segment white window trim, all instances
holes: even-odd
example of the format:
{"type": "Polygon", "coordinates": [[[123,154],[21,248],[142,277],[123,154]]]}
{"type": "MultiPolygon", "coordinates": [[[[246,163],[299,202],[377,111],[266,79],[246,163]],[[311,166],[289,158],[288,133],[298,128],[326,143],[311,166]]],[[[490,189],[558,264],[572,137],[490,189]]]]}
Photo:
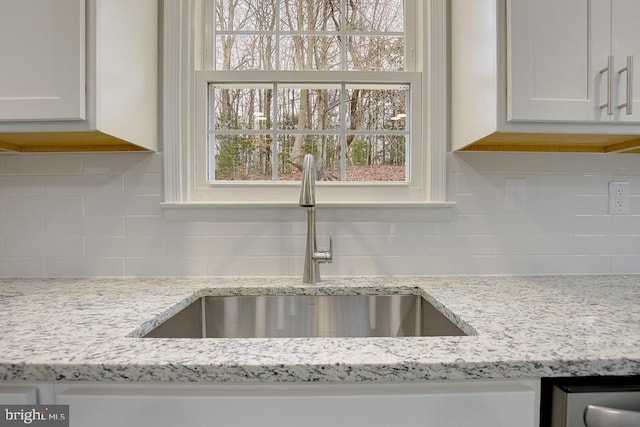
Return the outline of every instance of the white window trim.
{"type": "MultiPolygon", "coordinates": [[[[177,220],[238,220],[244,216],[238,213],[243,211],[249,220],[289,220],[283,211],[297,206],[297,196],[290,201],[269,197],[262,200],[220,200],[216,202],[200,202],[194,194],[197,187],[195,146],[198,96],[198,80],[202,66],[202,31],[203,27],[202,0],[164,0],[163,109],[163,142],[165,169],[165,201],[162,206],[168,219],[177,220]]],[[[318,189],[318,206],[333,209],[348,208],[349,215],[337,214],[327,216],[339,220],[353,220],[353,215],[365,214],[372,220],[386,220],[392,213],[395,220],[445,220],[451,216],[454,203],[446,202],[447,98],[447,0],[428,0],[420,3],[423,21],[428,22],[422,40],[418,40],[416,60],[422,72],[422,95],[423,151],[421,155],[423,164],[419,195],[385,200],[348,200],[344,198],[323,202],[318,189]]],[[[292,193],[284,191],[288,197],[292,193]]]]}

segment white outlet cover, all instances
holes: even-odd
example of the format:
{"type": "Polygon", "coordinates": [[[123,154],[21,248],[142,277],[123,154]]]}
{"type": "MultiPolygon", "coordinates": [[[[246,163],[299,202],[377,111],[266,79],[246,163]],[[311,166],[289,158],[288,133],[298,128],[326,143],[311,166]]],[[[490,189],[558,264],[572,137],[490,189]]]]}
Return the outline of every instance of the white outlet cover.
{"type": "Polygon", "coordinates": [[[526,210],[527,202],[527,182],[525,178],[509,178],[505,180],[505,211],[510,212],[521,212],[526,210]]]}
{"type": "Polygon", "coordinates": [[[630,187],[629,182],[623,182],[611,181],[609,184],[609,213],[613,215],[628,214],[630,213],[630,187]]]}

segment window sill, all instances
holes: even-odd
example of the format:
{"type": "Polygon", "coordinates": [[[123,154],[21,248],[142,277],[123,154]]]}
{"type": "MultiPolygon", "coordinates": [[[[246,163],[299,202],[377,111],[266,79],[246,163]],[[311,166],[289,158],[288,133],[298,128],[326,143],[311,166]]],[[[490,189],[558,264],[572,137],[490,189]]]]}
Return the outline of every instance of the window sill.
{"type": "MultiPolygon", "coordinates": [[[[360,203],[330,202],[324,202],[317,205],[317,221],[341,222],[447,222],[452,219],[455,206],[455,202],[395,202],[381,203],[364,202],[360,203]]],[[[201,221],[224,222],[292,222],[305,220],[305,209],[300,207],[297,203],[255,203],[251,202],[243,203],[208,203],[187,202],[183,203],[161,203],[165,219],[169,221],[201,221]]]]}

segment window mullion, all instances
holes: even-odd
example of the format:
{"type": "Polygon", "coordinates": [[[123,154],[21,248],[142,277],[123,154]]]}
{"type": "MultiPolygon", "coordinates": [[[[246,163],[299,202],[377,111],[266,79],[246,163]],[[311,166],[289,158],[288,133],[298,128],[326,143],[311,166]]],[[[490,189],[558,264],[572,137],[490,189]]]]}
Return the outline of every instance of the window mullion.
{"type": "MultiPolygon", "coordinates": [[[[275,49],[275,64],[274,70],[280,70],[280,63],[281,65],[280,56],[280,41],[281,23],[280,8],[276,1],[275,16],[275,33],[274,37],[275,49]]],[[[275,99],[275,92],[274,97],[275,99]]]]}
{"type": "Polygon", "coordinates": [[[279,106],[278,101],[278,86],[275,82],[272,86],[272,109],[271,126],[272,148],[272,181],[278,181],[279,158],[280,150],[280,142],[278,136],[278,110],[279,106]]]}
{"type": "Polygon", "coordinates": [[[339,109],[340,119],[340,134],[341,154],[339,160],[340,164],[339,181],[346,181],[346,171],[347,147],[346,140],[347,142],[346,123],[346,85],[344,82],[341,84],[340,95],[340,105],[339,109]]]}
{"type": "Polygon", "coordinates": [[[341,70],[347,70],[346,37],[346,0],[341,0],[340,4],[341,16],[341,27],[339,33],[340,33],[341,47],[340,45],[341,63],[341,70]]]}

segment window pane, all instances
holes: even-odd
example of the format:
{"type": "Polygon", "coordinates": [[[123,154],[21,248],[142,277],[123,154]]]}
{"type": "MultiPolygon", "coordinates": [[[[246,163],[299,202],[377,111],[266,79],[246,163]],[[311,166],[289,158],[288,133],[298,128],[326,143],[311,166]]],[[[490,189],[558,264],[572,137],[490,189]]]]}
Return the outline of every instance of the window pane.
{"type": "Polygon", "coordinates": [[[284,181],[301,180],[301,171],[302,159],[305,154],[310,153],[314,155],[316,164],[316,179],[319,181],[334,181],[339,179],[340,135],[284,135],[279,138],[278,143],[279,150],[278,157],[279,162],[278,171],[278,179],[284,181]]]}
{"type": "Polygon", "coordinates": [[[347,31],[366,31],[389,32],[404,32],[404,0],[359,0],[357,1],[346,1],[346,19],[347,31]]]}
{"type": "Polygon", "coordinates": [[[366,71],[404,71],[404,37],[364,36],[347,36],[347,65],[346,63],[347,70],[366,71]]]}
{"type": "Polygon", "coordinates": [[[271,139],[270,135],[265,134],[261,135],[215,135],[210,137],[210,141],[214,144],[215,150],[215,180],[245,180],[256,181],[254,180],[268,181],[272,181],[271,139]]]}
{"type": "Polygon", "coordinates": [[[275,30],[275,7],[274,0],[267,1],[267,0],[256,1],[246,0],[216,0],[215,5],[215,11],[216,31],[238,31],[275,30]]]}
{"type": "Polygon", "coordinates": [[[347,125],[349,130],[406,130],[408,87],[404,85],[375,86],[348,85],[346,97],[347,125]]]}
{"type": "Polygon", "coordinates": [[[215,0],[215,54],[214,67],[218,70],[323,70],[401,71],[405,69],[404,0],[364,0],[352,1],[330,0],[215,0]]]}
{"type": "Polygon", "coordinates": [[[391,181],[400,182],[405,181],[405,154],[406,140],[405,136],[387,135],[351,135],[347,138],[346,181],[391,181]]]}
{"type": "Polygon", "coordinates": [[[242,87],[210,84],[210,100],[213,104],[209,111],[213,113],[209,123],[210,129],[254,129],[259,130],[269,129],[271,125],[272,85],[246,85],[242,87]]]}
{"type": "Polygon", "coordinates": [[[341,19],[340,4],[340,0],[318,0],[310,2],[307,0],[283,0],[279,2],[280,4],[280,22],[282,31],[336,31],[339,27],[341,19]]]}
{"type": "Polygon", "coordinates": [[[231,35],[223,35],[216,37],[215,69],[220,70],[262,70],[266,71],[276,69],[276,59],[275,54],[276,50],[275,41],[275,36],[249,34],[251,35],[236,34],[231,35]]]}
{"type": "Polygon", "coordinates": [[[340,43],[337,36],[305,35],[280,36],[280,52],[279,69],[284,70],[304,70],[333,71],[341,69],[340,43]]]}
{"type": "Polygon", "coordinates": [[[278,91],[278,129],[335,130],[340,128],[339,106],[340,102],[340,85],[326,85],[322,87],[312,86],[310,88],[290,87],[286,85],[280,85],[278,91]]]}

